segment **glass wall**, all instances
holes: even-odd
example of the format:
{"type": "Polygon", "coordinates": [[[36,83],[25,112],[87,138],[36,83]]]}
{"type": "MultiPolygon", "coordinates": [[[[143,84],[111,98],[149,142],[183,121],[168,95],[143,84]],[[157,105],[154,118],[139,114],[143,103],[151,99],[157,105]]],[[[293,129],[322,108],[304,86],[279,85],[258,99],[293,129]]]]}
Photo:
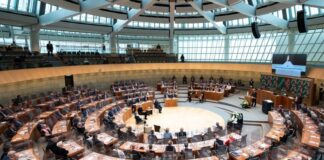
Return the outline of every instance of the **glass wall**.
{"type": "Polygon", "coordinates": [[[36,11],[35,12],[36,7],[35,6],[38,0],[0,0],[0,8],[6,9],[14,11],[24,12],[31,13],[35,13],[36,11]]]}
{"type": "Polygon", "coordinates": [[[295,53],[300,54],[307,54],[308,56],[307,62],[314,64],[324,64],[324,31],[323,26],[318,26],[305,33],[298,33],[298,31],[275,31],[261,32],[262,35],[260,39],[255,39],[251,33],[245,33],[222,35],[182,35],[178,35],[177,42],[179,58],[182,53],[188,61],[211,61],[209,62],[217,61],[251,63],[271,63],[273,53],[274,54],[291,54],[295,53]]]}
{"type": "Polygon", "coordinates": [[[50,40],[54,47],[54,53],[61,51],[70,52],[79,52],[77,51],[86,52],[97,52],[102,53],[102,45],[105,44],[106,48],[106,53],[108,49],[109,51],[109,43],[103,40],[108,38],[100,34],[91,33],[75,32],[64,31],[52,30],[41,30],[40,33],[40,41],[41,53],[45,53],[47,52],[46,47],[46,45],[50,40]]]}

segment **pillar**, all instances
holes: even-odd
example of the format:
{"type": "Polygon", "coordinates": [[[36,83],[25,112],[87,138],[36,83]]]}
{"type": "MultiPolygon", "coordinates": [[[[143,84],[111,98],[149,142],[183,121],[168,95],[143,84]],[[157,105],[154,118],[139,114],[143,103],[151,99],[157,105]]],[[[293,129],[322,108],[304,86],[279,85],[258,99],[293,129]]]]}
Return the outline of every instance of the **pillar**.
{"type": "Polygon", "coordinates": [[[39,43],[40,43],[39,39],[39,35],[40,27],[38,26],[33,26],[31,27],[30,42],[31,48],[31,52],[38,52],[38,53],[40,52],[40,48],[39,43]]]}
{"type": "Polygon", "coordinates": [[[117,53],[116,44],[116,37],[115,33],[111,33],[110,36],[110,42],[109,40],[110,45],[110,49],[111,53],[117,53]]]}
{"type": "Polygon", "coordinates": [[[292,30],[288,30],[287,35],[288,33],[288,53],[290,53],[290,54],[294,52],[295,40],[295,32],[292,30]]]}
{"type": "Polygon", "coordinates": [[[227,61],[228,61],[229,57],[229,46],[230,48],[229,43],[229,35],[227,34],[223,37],[225,37],[224,42],[224,60],[227,61]]]}

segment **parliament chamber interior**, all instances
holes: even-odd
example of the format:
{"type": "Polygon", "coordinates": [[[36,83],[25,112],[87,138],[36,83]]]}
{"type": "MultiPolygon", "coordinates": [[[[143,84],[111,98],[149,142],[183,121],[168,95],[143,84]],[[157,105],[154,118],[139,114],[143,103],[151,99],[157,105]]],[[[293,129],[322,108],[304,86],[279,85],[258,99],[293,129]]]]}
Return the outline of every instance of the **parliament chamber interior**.
{"type": "Polygon", "coordinates": [[[0,160],[199,160],[324,160],[324,0],[318,0],[0,0],[0,160]]]}

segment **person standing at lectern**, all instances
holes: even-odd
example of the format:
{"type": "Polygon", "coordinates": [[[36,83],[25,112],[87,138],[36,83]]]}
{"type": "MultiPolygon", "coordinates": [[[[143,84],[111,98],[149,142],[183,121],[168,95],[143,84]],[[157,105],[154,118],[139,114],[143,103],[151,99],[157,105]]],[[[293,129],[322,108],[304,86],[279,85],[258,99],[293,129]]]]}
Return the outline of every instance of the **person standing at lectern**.
{"type": "Polygon", "coordinates": [[[252,87],[254,87],[254,82],[252,78],[249,82],[249,86],[252,87]]]}
{"type": "Polygon", "coordinates": [[[251,97],[252,95],[252,102],[251,107],[256,107],[256,101],[257,93],[255,89],[253,89],[252,93],[251,97]]]}

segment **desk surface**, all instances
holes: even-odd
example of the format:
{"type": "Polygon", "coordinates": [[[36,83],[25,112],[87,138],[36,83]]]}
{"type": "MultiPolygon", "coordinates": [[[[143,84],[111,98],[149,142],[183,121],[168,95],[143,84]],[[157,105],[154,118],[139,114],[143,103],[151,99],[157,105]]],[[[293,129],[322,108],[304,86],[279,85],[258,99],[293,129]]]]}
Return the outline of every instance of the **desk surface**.
{"type": "Polygon", "coordinates": [[[34,160],[41,160],[41,158],[37,155],[35,153],[33,149],[29,149],[25,150],[15,153],[15,155],[17,158],[18,159],[34,160]]]}
{"type": "Polygon", "coordinates": [[[280,138],[284,136],[285,132],[285,128],[286,128],[284,124],[284,119],[279,112],[275,111],[271,111],[269,112],[268,113],[268,120],[272,127],[268,133],[267,132],[266,137],[277,141],[278,143],[280,140],[280,138]]]}
{"type": "Polygon", "coordinates": [[[264,140],[260,140],[255,143],[245,147],[232,152],[230,154],[231,157],[236,160],[245,160],[249,158],[249,157],[253,157],[261,155],[264,151],[269,149],[271,145],[264,143],[264,140]]]}
{"type": "Polygon", "coordinates": [[[117,138],[113,137],[106,133],[103,132],[98,134],[97,135],[98,140],[102,142],[103,144],[108,146],[109,145],[116,143],[118,140],[117,138]]]}
{"type": "MultiPolygon", "coordinates": [[[[120,149],[123,150],[127,151],[131,150],[131,146],[134,146],[136,151],[142,152],[146,152],[150,149],[148,149],[149,144],[143,143],[139,143],[127,141],[120,146],[120,149]]],[[[188,148],[190,148],[194,151],[197,151],[202,149],[200,148],[209,147],[213,147],[214,145],[215,139],[210,139],[212,140],[200,141],[201,142],[188,143],[188,148]]],[[[155,153],[164,153],[166,148],[167,144],[153,144],[153,151],[155,151],[155,153]]],[[[240,135],[234,133],[227,135],[226,135],[219,138],[225,142],[230,136],[231,136],[236,139],[240,139],[241,137],[240,135]]],[[[185,148],[184,145],[185,144],[174,144],[173,146],[175,147],[176,151],[176,152],[180,152],[185,148]]]]}
{"type": "Polygon", "coordinates": [[[319,148],[320,144],[320,134],[318,131],[318,127],[314,122],[306,113],[302,113],[302,111],[292,110],[293,113],[297,119],[297,122],[298,124],[301,128],[302,135],[301,142],[302,144],[315,149],[319,148]]]}
{"type": "Polygon", "coordinates": [[[92,153],[88,154],[80,159],[78,160],[124,160],[126,159],[122,159],[118,158],[105,155],[94,152],[90,152],[92,153]]]}
{"type": "Polygon", "coordinates": [[[62,142],[60,142],[58,143],[58,147],[59,146],[67,150],[68,150],[68,155],[69,157],[73,157],[79,154],[84,152],[84,148],[80,145],[74,141],[70,140],[62,142]]]}
{"type": "Polygon", "coordinates": [[[36,122],[29,122],[25,124],[17,131],[17,132],[15,136],[11,139],[11,143],[21,143],[32,139],[33,133],[35,133],[37,131],[36,127],[37,129],[37,125],[38,123],[36,122]]]}
{"type": "Polygon", "coordinates": [[[52,135],[55,136],[63,134],[68,132],[70,127],[70,125],[69,120],[61,120],[57,122],[56,123],[53,128],[52,131],[52,135]]]}

